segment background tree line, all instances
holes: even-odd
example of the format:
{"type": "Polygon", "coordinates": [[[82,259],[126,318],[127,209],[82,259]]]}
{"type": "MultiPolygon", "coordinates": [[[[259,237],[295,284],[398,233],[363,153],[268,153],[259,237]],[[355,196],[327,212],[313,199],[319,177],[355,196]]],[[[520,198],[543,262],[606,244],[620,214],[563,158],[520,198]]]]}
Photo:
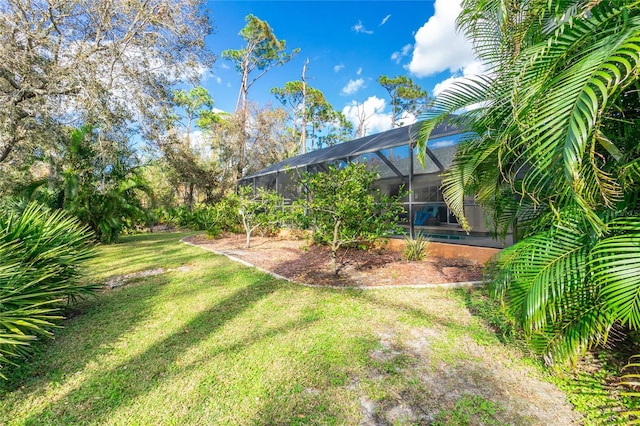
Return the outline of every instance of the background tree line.
{"type": "MultiPolygon", "coordinates": [[[[31,2],[24,0],[9,0],[1,10],[0,93],[0,190],[4,196],[15,195],[38,200],[53,208],[65,208],[90,226],[101,241],[114,241],[125,227],[149,225],[159,220],[158,208],[174,209],[184,205],[191,211],[197,203],[214,203],[235,189],[236,179],[297,154],[354,139],[354,125],[328,103],[322,92],[306,83],[306,63],[300,79],[271,90],[279,106],[252,104],[249,91],[264,74],[287,63],[300,49],[288,49],[284,40],[279,40],[268,23],[250,14],[239,34],[245,46],[223,51],[221,60],[231,61],[238,73],[241,83],[235,112],[216,112],[213,95],[197,84],[202,69],[210,66],[216,58],[205,48],[204,39],[213,29],[203,1],[156,0],[149,5],[133,2],[31,2]]],[[[427,94],[408,78],[381,76],[379,81],[389,92],[393,110],[392,127],[405,112],[415,115],[426,105],[427,94]]]]}

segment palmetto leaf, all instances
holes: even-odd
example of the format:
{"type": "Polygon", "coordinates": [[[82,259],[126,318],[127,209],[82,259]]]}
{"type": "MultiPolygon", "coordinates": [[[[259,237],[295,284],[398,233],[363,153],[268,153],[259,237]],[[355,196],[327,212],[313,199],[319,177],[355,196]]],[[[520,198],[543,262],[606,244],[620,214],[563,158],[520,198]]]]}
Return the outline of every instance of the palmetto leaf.
{"type": "Polygon", "coordinates": [[[39,335],[49,336],[62,318],[60,314],[61,303],[85,294],[90,294],[97,287],[92,284],[84,284],[78,280],[80,275],[79,264],[95,255],[92,246],[92,233],[85,227],[80,225],[78,221],[59,211],[50,212],[36,203],[32,203],[19,211],[6,211],[0,214],[0,366],[12,363],[9,359],[27,354],[29,342],[39,335]]]}

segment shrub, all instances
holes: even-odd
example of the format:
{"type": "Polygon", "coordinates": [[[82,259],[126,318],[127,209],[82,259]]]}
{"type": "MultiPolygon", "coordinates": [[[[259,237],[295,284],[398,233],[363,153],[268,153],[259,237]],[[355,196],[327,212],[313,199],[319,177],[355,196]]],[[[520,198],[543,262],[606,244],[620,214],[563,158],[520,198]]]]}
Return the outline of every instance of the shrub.
{"type": "Polygon", "coordinates": [[[282,196],[273,191],[267,190],[260,188],[254,192],[252,188],[248,187],[240,187],[238,196],[239,206],[238,210],[242,225],[245,231],[246,238],[245,247],[249,249],[251,236],[254,231],[258,229],[262,230],[265,235],[274,235],[277,231],[278,225],[284,217],[282,196]]]}
{"type": "MultiPolygon", "coordinates": [[[[79,281],[81,264],[94,255],[93,242],[94,235],[89,228],[62,211],[49,211],[37,203],[25,205],[5,205],[0,214],[0,368],[9,364],[16,365],[15,360],[29,353],[29,344],[39,336],[49,336],[62,317],[61,312],[64,303],[91,293],[97,289],[96,285],[84,284],[79,281]]],[[[0,370],[0,377],[5,377],[0,370]]]]}
{"type": "Polygon", "coordinates": [[[233,195],[227,196],[223,198],[214,205],[216,216],[216,224],[221,231],[233,232],[234,233],[240,232],[242,223],[239,211],[240,202],[238,197],[234,194],[233,195]]]}
{"type": "Polygon", "coordinates": [[[404,258],[408,261],[419,261],[424,259],[428,255],[428,251],[430,240],[423,235],[420,233],[414,238],[405,237],[405,247],[403,253],[404,258]]]}
{"type": "Polygon", "coordinates": [[[358,246],[366,248],[374,241],[392,235],[402,229],[397,225],[399,213],[403,210],[401,199],[404,194],[389,198],[372,187],[377,174],[367,169],[366,164],[350,163],[343,168],[329,167],[327,173],[305,173],[301,180],[304,196],[296,202],[298,206],[296,210],[305,214],[297,216],[305,219],[303,225],[310,225],[313,230],[313,238],[315,242],[329,245],[331,249],[331,260],[333,272],[338,274],[337,251],[342,247],[358,246]]]}
{"type": "Polygon", "coordinates": [[[215,237],[224,231],[233,232],[239,232],[241,227],[241,220],[238,213],[239,205],[239,199],[234,193],[222,199],[214,205],[200,204],[196,204],[191,211],[188,206],[184,205],[174,208],[164,209],[160,222],[164,224],[171,225],[196,231],[206,231],[210,237],[215,237]]]}

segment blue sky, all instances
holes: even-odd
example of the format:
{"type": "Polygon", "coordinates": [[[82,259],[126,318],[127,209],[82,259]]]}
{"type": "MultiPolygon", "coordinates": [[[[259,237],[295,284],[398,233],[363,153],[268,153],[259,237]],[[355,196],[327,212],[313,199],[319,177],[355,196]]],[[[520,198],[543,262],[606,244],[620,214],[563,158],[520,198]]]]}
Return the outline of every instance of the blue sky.
{"type": "Polygon", "coordinates": [[[233,112],[237,100],[240,78],[232,63],[221,58],[220,53],[226,49],[238,49],[244,47],[243,40],[238,34],[245,24],[245,15],[252,14],[268,22],[277,37],[286,40],[288,49],[300,48],[298,55],[289,63],[271,70],[250,89],[249,99],[262,105],[269,103],[279,105],[269,89],[283,86],[286,82],[300,79],[304,62],[309,59],[307,79],[309,85],[322,91],[334,108],[344,113],[355,122],[356,104],[370,116],[366,126],[368,135],[388,129],[391,123],[388,93],[375,81],[382,74],[392,77],[403,75],[409,76],[432,96],[453,80],[467,74],[481,72],[481,68],[473,56],[470,44],[462,35],[456,33],[454,21],[460,9],[458,0],[400,1],[230,1],[210,0],[208,4],[215,28],[214,34],[207,39],[208,46],[218,57],[212,69],[206,72],[202,84],[212,95],[217,109],[233,112]]]}

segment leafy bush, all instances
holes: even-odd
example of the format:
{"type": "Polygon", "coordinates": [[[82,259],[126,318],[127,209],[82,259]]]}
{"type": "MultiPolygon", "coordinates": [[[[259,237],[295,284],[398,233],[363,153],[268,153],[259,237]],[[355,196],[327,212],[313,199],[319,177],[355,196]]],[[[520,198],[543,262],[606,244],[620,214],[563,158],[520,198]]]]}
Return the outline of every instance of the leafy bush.
{"type": "Polygon", "coordinates": [[[191,211],[187,205],[183,205],[176,208],[165,209],[162,213],[158,215],[160,223],[185,228],[196,231],[206,231],[212,238],[225,231],[230,232],[239,232],[241,227],[241,221],[238,211],[240,205],[238,197],[233,194],[222,199],[214,205],[200,204],[195,205],[191,211]]]}
{"type": "Polygon", "coordinates": [[[405,247],[403,251],[403,255],[406,260],[411,261],[418,261],[422,260],[427,256],[430,240],[423,235],[424,234],[419,233],[415,238],[405,238],[405,247]]]}
{"type": "Polygon", "coordinates": [[[239,213],[240,202],[237,196],[233,195],[231,196],[227,196],[218,201],[214,206],[216,214],[216,224],[221,231],[233,232],[235,233],[240,232],[242,222],[239,213]]]}
{"type": "MultiPolygon", "coordinates": [[[[101,242],[114,243],[125,229],[145,222],[146,215],[141,202],[141,195],[150,190],[132,159],[132,153],[128,148],[113,141],[108,142],[115,145],[113,151],[108,153],[98,151],[101,139],[97,132],[90,127],[72,130],[67,143],[62,174],[64,181],[64,198],[63,207],[90,227],[101,242]]],[[[101,141],[105,146],[108,141],[101,141]]]]}
{"type": "Polygon", "coordinates": [[[0,368],[9,364],[15,364],[16,359],[28,354],[29,344],[39,336],[48,336],[60,320],[63,303],[91,293],[96,290],[96,286],[80,283],[80,265],[95,254],[92,248],[94,235],[87,226],[81,225],[78,220],[69,216],[63,211],[49,211],[37,203],[5,205],[0,214],[0,368]]]}
{"type": "Polygon", "coordinates": [[[240,187],[238,196],[239,204],[239,214],[246,237],[245,247],[249,248],[252,233],[257,229],[262,229],[267,233],[273,234],[276,230],[276,226],[284,216],[282,207],[283,203],[282,196],[273,191],[265,190],[261,188],[254,192],[252,188],[248,187],[240,187]]]}
{"type": "Polygon", "coordinates": [[[401,200],[403,194],[393,197],[385,196],[372,187],[377,175],[367,169],[366,164],[350,163],[343,168],[330,167],[326,173],[305,173],[301,180],[304,196],[295,203],[301,206],[298,211],[305,211],[304,224],[310,224],[313,230],[314,242],[330,245],[333,271],[337,274],[339,270],[337,262],[337,252],[341,247],[352,246],[365,247],[377,240],[399,232],[398,217],[403,208],[401,200]]]}

